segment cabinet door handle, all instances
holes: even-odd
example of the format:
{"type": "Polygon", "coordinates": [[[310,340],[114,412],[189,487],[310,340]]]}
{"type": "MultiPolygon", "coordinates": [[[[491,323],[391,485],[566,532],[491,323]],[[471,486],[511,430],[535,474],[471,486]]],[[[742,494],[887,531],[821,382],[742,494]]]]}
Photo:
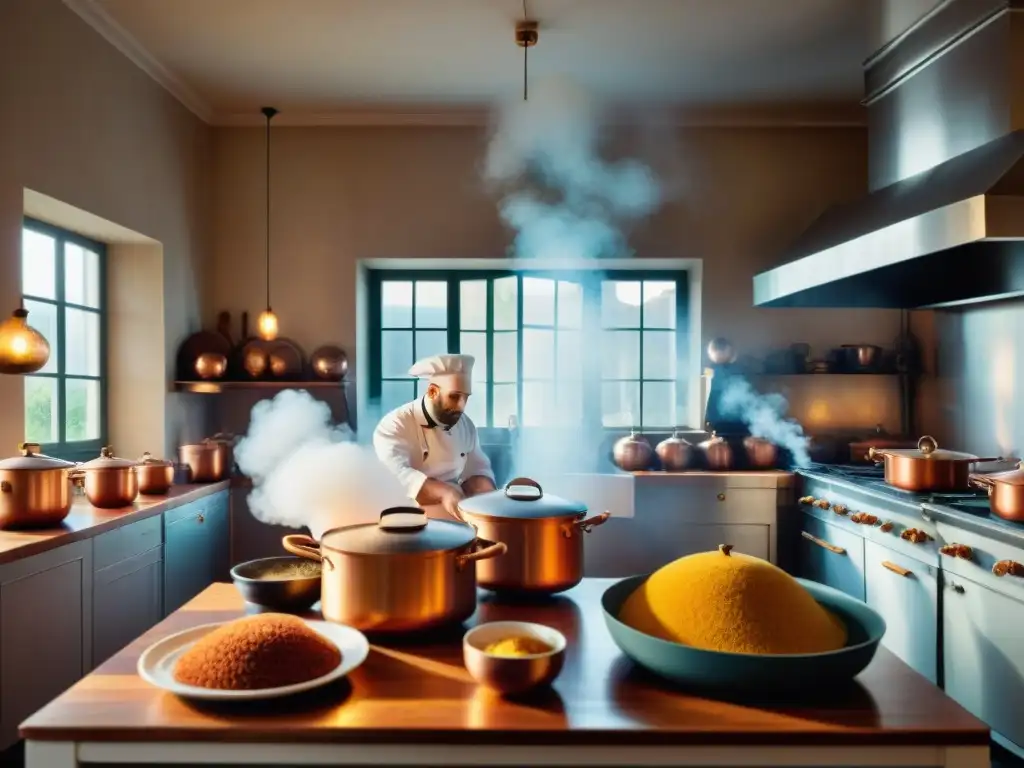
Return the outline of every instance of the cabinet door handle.
{"type": "Polygon", "coordinates": [[[903,577],[908,577],[912,575],[911,571],[889,561],[882,561],[881,565],[885,568],[903,577]]]}
{"type": "Polygon", "coordinates": [[[1024,566],[1017,562],[1010,560],[1001,560],[994,564],[992,568],[993,574],[1000,577],[1007,576],[1024,577],[1024,566]]]}
{"type": "Polygon", "coordinates": [[[801,534],[804,538],[811,542],[836,554],[845,554],[846,550],[844,548],[836,546],[816,537],[805,531],[802,531],[801,534]]]}
{"type": "Polygon", "coordinates": [[[205,518],[204,514],[201,513],[197,515],[197,522],[201,524],[205,522],[205,518]]]}
{"type": "Polygon", "coordinates": [[[950,586],[953,590],[955,592],[959,594],[964,594],[965,589],[962,585],[955,583],[950,582],[950,586]]]}

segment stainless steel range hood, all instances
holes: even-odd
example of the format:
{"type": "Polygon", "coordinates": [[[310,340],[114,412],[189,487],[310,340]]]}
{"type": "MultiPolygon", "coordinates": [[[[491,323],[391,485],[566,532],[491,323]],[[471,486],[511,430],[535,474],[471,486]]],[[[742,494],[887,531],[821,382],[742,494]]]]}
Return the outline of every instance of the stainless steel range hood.
{"type": "Polygon", "coordinates": [[[957,305],[1024,295],[1024,14],[1020,13],[1024,0],[948,0],[864,64],[869,133],[869,177],[873,191],[862,200],[827,211],[793,245],[784,264],[754,277],[755,306],[920,308],[957,305]]]}

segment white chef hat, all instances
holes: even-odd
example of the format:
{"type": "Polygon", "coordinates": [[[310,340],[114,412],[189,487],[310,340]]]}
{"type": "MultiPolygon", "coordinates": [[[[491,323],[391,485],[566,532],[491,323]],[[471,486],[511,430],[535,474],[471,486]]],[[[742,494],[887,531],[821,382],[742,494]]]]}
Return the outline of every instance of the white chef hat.
{"type": "Polygon", "coordinates": [[[475,360],[474,356],[459,354],[445,354],[432,356],[416,362],[409,370],[409,375],[426,380],[446,391],[456,391],[466,394],[471,394],[472,371],[475,360]]]}

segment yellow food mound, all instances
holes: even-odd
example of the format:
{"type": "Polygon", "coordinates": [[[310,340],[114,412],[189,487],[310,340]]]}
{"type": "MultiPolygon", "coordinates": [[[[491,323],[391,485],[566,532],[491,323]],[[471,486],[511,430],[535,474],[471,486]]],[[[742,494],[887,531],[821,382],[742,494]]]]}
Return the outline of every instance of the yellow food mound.
{"type": "Polygon", "coordinates": [[[239,619],[221,626],[202,637],[178,659],[173,672],[175,680],[184,684],[213,689],[249,690],[279,687],[308,681],[322,676],[335,669],[341,662],[341,654],[337,647],[328,641],[297,617],[285,614],[266,613],[239,619]]]}
{"type": "Polygon", "coordinates": [[[649,577],[623,604],[618,618],[625,624],[643,633],[696,648],[726,652],[765,654],[800,654],[833,651],[845,646],[847,633],[842,621],[815,601],[811,594],[783,570],[762,559],[732,552],[730,546],[722,545],[719,550],[686,556],[664,566],[649,577]]]}
{"type": "Polygon", "coordinates": [[[486,646],[485,652],[493,656],[512,657],[525,656],[548,653],[553,649],[541,640],[530,637],[511,637],[502,640],[496,641],[486,646]]]}

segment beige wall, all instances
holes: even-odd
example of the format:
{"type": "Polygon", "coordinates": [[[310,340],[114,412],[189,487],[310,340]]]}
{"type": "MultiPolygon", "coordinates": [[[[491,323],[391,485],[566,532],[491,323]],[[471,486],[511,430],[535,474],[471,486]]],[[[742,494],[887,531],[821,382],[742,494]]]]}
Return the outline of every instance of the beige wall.
{"type": "MultiPolygon", "coordinates": [[[[504,257],[510,237],[498,218],[495,202],[483,189],[478,175],[487,136],[475,128],[283,128],[275,128],[273,150],[272,303],[280,318],[282,334],[297,340],[308,351],[320,343],[337,342],[349,351],[355,379],[357,327],[356,278],[358,259],[374,258],[504,257]]],[[[863,195],[866,188],[866,132],[856,128],[768,128],[760,129],[688,129],[677,132],[672,147],[660,147],[658,167],[694,193],[670,203],[632,237],[638,256],[704,259],[702,335],[705,341],[721,334],[733,339],[741,351],[758,355],[793,342],[808,342],[820,353],[840,343],[892,343],[899,329],[896,311],[755,309],[752,305],[752,275],[776,263],[787,244],[829,204],[863,195]]],[[[217,311],[250,312],[250,328],[264,301],[263,131],[232,127],[215,131],[214,174],[214,273],[206,321],[212,325],[217,311]]],[[[793,395],[821,414],[823,388],[834,387],[836,396],[855,403],[864,385],[839,384],[838,378],[793,395]]],[[[881,404],[868,410],[891,428],[899,427],[891,402],[895,388],[876,384],[869,398],[881,404]]],[[[843,418],[844,406],[834,400],[829,421],[843,418]]]]}
{"type": "MultiPolygon", "coordinates": [[[[4,0],[0,10],[0,313],[16,308],[20,291],[20,231],[24,189],[32,189],[158,241],[163,247],[164,316],[162,337],[154,341],[165,346],[165,359],[172,362],[175,348],[188,331],[198,329],[204,273],[208,266],[206,214],[211,131],[58,0],[4,0]]],[[[0,455],[9,455],[23,435],[22,378],[0,376],[0,455]]],[[[198,439],[201,404],[173,393],[166,398],[164,444],[151,450],[169,452],[178,439],[198,439]]]]}

